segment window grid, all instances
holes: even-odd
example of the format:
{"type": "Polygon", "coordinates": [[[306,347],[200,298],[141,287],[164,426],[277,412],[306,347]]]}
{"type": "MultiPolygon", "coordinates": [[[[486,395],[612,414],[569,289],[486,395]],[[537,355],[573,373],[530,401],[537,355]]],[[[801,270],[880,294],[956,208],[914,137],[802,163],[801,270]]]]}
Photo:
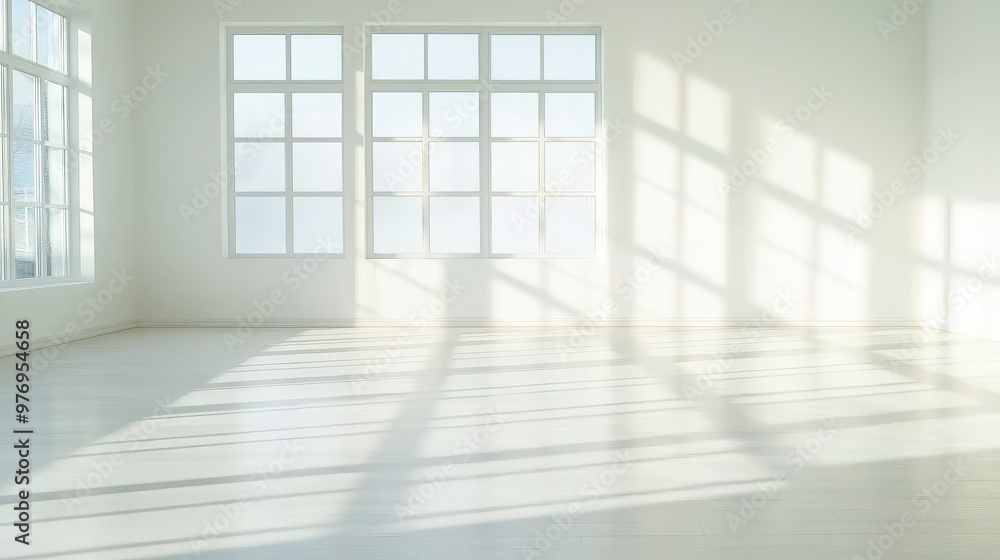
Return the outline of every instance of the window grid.
{"type": "Polygon", "coordinates": [[[0,165],[0,289],[47,284],[72,277],[78,268],[78,247],[74,233],[79,226],[78,201],[75,187],[78,175],[71,164],[76,153],[70,142],[70,97],[72,89],[68,71],[68,21],[64,15],[24,0],[0,2],[2,48],[0,52],[0,165]],[[15,126],[14,75],[28,77],[33,83],[31,125],[30,133],[15,126]],[[49,24],[55,27],[46,38],[55,39],[55,43],[46,45],[49,60],[38,60],[39,44],[36,21],[39,14],[49,18],[49,24]],[[17,39],[16,21],[12,14],[15,1],[29,19],[19,29],[30,40],[27,53],[17,53],[14,44],[17,39]],[[18,173],[21,182],[30,176],[32,197],[17,196],[16,182],[19,166],[27,166],[25,153],[31,154],[30,171],[18,173]],[[50,104],[48,94],[59,91],[58,103],[50,104]],[[50,129],[59,133],[57,139],[46,136],[50,129]],[[50,189],[53,185],[58,196],[50,198],[50,189]]]}
{"type": "Polygon", "coordinates": [[[571,26],[551,28],[400,26],[373,32],[371,28],[365,30],[370,45],[374,34],[422,34],[424,43],[424,80],[376,80],[372,78],[373,62],[371,48],[366,55],[366,127],[370,133],[366,148],[367,177],[366,186],[367,212],[366,231],[368,258],[594,258],[602,253],[604,183],[601,150],[602,97],[601,82],[602,71],[600,51],[602,40],[600,28],[571,26]],[[480,250],[475,253],[431,253],[431,200],[437,197],[474,197],[479,199],[480,250]],[[393,253],[375,251],[376,198],[413,197],[422,200],[422,252],[393,253]],[[586,253],[551,254],[547,251],[546,218],[549,201],[559,199],[590,199],[594,210],[594,250],[586,253]],[[430,176],[432,142],[479,142],[480,182],[478,193],[431,191],[430,176]],[[499,253],[492,250],[492,197],[501,197],[534,202],[538,217],[538,251],[524,253],[499,253]],[[420,141],[422,153],[422,189],[418,192],[392,192],[377,190],[373,156],[375,143],[394,141],[420,141]],[[590,192],[548,191],[546,183],[546,144],[556,142],[585,142],[593,144],[594,190],[590,192]],[[538,190],[530,192],[501,192],[492,190],[492,146],[497,140],[516,142],[538,142],[538,190]],[[475,80],[427,80],[429,69],[429,36],[442,34],[479,34],[479,78],[475,80]],[[594,35],[595,80],[545,80],[544,35],[594,35]],[[474,137],[433,137],[430,133],[430,95],[434,92],[479,92],[479,135],[474,137]],[[490,46],[493,35],[534,35],[540,37],[539,80],[492,80],[490,46]],[[375,94],[383,92],[419,92],[422,100],[423,132],[421,137],[381,137],[375,135],[372,106],[375,94]],[[545,98],[547,93],[592,93],[595,101],[595,132],[591,137],[547,137],[545,129],[545,98]],[[493,93],[522,93],[538,94],[539,136],[518,138],[493,138],[491,128],[491,102],[493,93]]]}
{"type": "Polygon", "coordinates": [[[331,26],[288,26],[228,27],[226,36],[228,60],[227,69],[227,182],[229,186],[228,223],[228,253],[231,258],[299,258],[306,257],[343,258],[346,223],[344,193],[347,187],[344,157],[343,63],[338,79],[294,79],[293,38],[308,36],[337,37],[340,41],[339,56],[343,57],[343,28],[331,26]],[[256,203],[267,200],[280,200],[283,205],[283,222],[284,246],[282,251],[239,251],[240,204],[256,203]],[[235,36],[280,36],[284,37],[284,79],[235,79],[235,36]],[[252,163],[254,158],[244,162],[237,162],[237,145],[254,144],[261,147],[260,154],[269,145],[280,145],[283,153],[283,190],[240,190],[236,170],[252,163]],[[333,144],[340,150],[341,165],[339,177],[329,177],[329,181],[340,186],[340,190],[296,190],[296,147],[333,144]],[[282,95],[283,109],[279,116],[283,133],[279,135],[263,134],[267,130],[261,130],[256,136],[236,135],[236,99],[239,94],[268,93],[282,95]],[[294,106],[296,97],[309,94],[331,94],[339,96],[337,111],[341,129],[337,135],[295,134],[294,106]],[[304,201],[311,199],[314,204],[332,203],[336,213],[334,223],[340,223],[340,231],[332,234],[335,251],[328,251],[318,242],[308,250],[296,245],[296,201],[303,201],[303,210],[309,207],[304,201]]]}
{"type": "MultiPolygon", "coordinates": [[[[33,214],[35,218],[34,239],[35,254],[31,275],[26,274],[27,265],[18,267],[17,256],[15,250],[15,281],[33,278],[64,277],[69,275],[68,232],[68,218],[70,210],[66,172],[68,154],[66,112],[66,87],[32,75],[34,79],[34,110],[31,136],[17,134],[17,127],[13,127],[4,138],[10,149],[7,160],[11,171],[11,186],[16,189],[16,177],[19,159],[24,157],[24,149],[31,153],[34,200],[17,200],[16,196],[11,199],[15,217],[20,211],[33,214]],[[57,87],[61,93],[57,116],[48,115],[49,102],[47,94],[51,85],[57,87]],[[46,138],[48,127],[53,124],[61,131],[62,141],[53,141],[46,138]],[[63,215],[62,221],[63,227],[51,232],[50,215],[63,215]],[[50,195],[50,184],[58,180],[55,186],[57,196],[50,195]],[[57,257],[54,253],[59,246],[63,253],[57,257]]],[[[5,69],[4,83],[11,84],[15,73],[20,70],[5,69]]]]}

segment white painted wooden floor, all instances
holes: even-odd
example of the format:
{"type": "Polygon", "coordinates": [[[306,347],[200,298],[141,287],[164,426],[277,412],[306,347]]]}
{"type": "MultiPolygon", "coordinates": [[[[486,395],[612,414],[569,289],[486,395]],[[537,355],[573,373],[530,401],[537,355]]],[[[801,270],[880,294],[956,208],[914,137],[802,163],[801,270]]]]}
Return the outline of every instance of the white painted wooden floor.
{"type": "MultiPolygon", "coordinates": [[[[912,359],[894,365],[892,354],[910,347],[915,331],[897,328],[768,329],[755,338],[738,329],[619,329],[598,331],[573,352],[570,330],[553,329],[399,329],[260,330],[231,354],[223,343],[224,330],[139,329],[70,344],[34,379],[32,390],[32,546],[12,543],[13,438],[2,444],[3,555],[12,558],[121,560],[190,558],[255,560],[378,559],[476,560],[542,558],[554,560],[767,559],[993,559],[1000,546],[1000,345],[943,333],[920,346],[912,359]]],[[[12,374],[4,373],[0,401],[12,403],[12,374]]],[[[4,358],[1,371],[13,372],[13,359],[4,358]]],[[[14,429],[13,414],[4,413],[5,428],[14,429]]]]}

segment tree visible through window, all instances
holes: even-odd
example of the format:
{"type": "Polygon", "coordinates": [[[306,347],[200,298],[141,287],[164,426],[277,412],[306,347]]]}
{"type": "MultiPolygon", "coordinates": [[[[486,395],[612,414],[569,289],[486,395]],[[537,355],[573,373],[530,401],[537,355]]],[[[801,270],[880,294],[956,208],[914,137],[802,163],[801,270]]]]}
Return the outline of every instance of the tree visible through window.
{"type": "Polygon", "coordinates": [[[3,149],[0,153],[0,179],[3,185],[0,196],[0,286],[71,276],[72,264],[73,198],[70,186],[70,141],[68,131],[68,77],[67,21],[65,17],[29,0],[11,0],[3,5],[6,14],[0,61],[5,109],[0,126],[3,149]]]}

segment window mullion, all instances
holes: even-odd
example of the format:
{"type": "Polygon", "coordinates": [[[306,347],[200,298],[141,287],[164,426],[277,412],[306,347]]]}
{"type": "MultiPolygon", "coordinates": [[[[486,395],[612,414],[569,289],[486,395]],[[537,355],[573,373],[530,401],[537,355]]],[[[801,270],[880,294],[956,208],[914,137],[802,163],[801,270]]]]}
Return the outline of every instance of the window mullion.
{"type": "Polygon", "coordinates": [[[37,257],[36,269],[39,277],[44,278],[48,276],[48,249],[44,242],[47,223],[47,214],[45,210],[46,195],[44,187],[44,150],[42,146],[44,139],[43,98],[44,80],[36,76],[35,85],[35,110],[33,116],[35,137],[31,145],[34,152],[33,162],[34,184],[37,200],[39,204],[36,219],[36,229],[37,257]]]}
{"type": "MultiPolygon", "coordinates": [[[[16,245],[14,227],[13,165],[12,112],[12,69],[9,65],[3,67],[3,88],[4,120],[3,126],[6,133],[2,147],[4,161],[3,180],[9,206],[8,219],[5,225],[6,231],[5,264],[7,268],[7,281],[12,284],[16,281],[16,260],[15,249],[16,245]]],[[[8,10],[11,3],[8,2],[8,10]]]]}
{"type": "MultiPolygon", "coordinates": [[[[0,286],[9,286],[13,284],[15,275],[12,267],[13,261],[12,255],[14,246],[12,225],[13,217],[13,191],[8,178],[10,165],[7,117],[0,121],[0,182],[0,223],[2,242],[0,249],[0,286]]],[[[8,104],[9,99],[7,89],[9,66],[0,63],[0,102],[4,115],[11,115],[8,104]]],[[[10,1],[4,4],[4,22],[5,46],[9,51],[10,21],[10,1]]]]}

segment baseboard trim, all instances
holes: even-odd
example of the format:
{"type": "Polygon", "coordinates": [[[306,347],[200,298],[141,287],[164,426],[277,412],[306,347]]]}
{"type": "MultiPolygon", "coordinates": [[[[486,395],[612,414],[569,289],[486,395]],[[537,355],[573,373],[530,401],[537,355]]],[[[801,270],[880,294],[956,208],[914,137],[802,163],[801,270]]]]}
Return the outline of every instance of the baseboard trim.
{"type": "MultiPolygon", "coordinates": [[[[127,321],[99,327],[86,328],[71,334],[62,333],[57,341],[52,338],[32,338],[30,352],[35,353],[50,348],[62,346],[71,343],[137,328],[139,325],[137,321],[127,321]]],[[[11,356],[19,351],[13,342],[12,344],[0,346],[0,359],[11,356]]]]}
{"type": "MultiPolygon", "coordinates": [[[[489,328],[493,327],[526,328],[573,328],[585,325],[605,327],[713,328],[739,328],[750,327],[760,324],[760,318],[708,319],[612,319],[596,321],[587,318],[563,319],[505,319],[454,318],[432,321],[426,324],[438,327],[489,328]]],[[[324,320],[267,320],[253,328],[402,328],[416,326],[417,322],[395,319],[328,319],[324,320]]],[[[921,321],[905,319],[883,320],[798,320],[777,320],[765,326],[772,327],[787,327],[814,328],[827,327],[862,328],[921,328],[921,321]]],[[[224,320],[189,320],[185,321],[141,321],[136,326],[140,328],[238,328],[248,326],[244,321],[224,320]]]]}

